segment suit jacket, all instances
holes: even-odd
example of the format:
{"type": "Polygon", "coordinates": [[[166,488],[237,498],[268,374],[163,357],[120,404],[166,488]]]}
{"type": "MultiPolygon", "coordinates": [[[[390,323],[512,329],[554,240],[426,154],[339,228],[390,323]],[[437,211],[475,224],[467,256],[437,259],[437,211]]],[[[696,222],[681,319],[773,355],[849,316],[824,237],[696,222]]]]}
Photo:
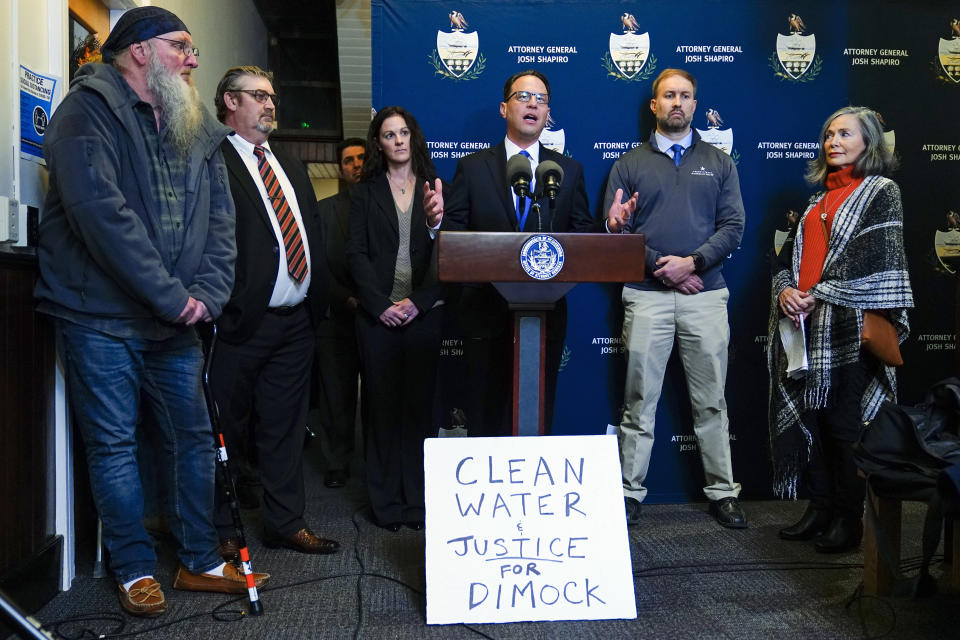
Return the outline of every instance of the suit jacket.
{"type": "MultiPolygon", "coordinates": [[[[505,143],[501,141],[498,145],[466,156],[459,160],[453,182],[450,200],[445,199],[446,207],[441,229],[445,230],[509,232],[517,231],[516,205],[507,188],[505,143]]],[[[540,223],[532,210],[522,231],[535,232],[540,228],[545,232],[586,232],[596,230],[596,223],[589,209],[582,167],[577,161],[550,150],[541,144],[539,161],[551,160],[562,166],[564,177],[555,205],[551,207],[546,196],[539,201],[542,213],[540,223]]],[[[487,284],[463,284],[461,288],[458,312],[459,325],[465,337],[480,338],[500,335],[510,328],[510,317],[506,302],[492,286],[487,284]]],[[[557,305],[561,313],[565,310],[562,301],[557,305]]],[[[564,324],[556,324],[559,331],[564,324]]]]}
{"type": "MultiPolygon", "coordinates": [[[[227,168],[231,192],[236,210],[237,255],[234,287],[230,299],[217,323],[219,336],[227,342],[240,343],[251,337],[258,327],[271,298],[277,275],[280,248],[270,220],[274,213],[267,211],[255,180],[230,141],[224,139],[221,148],[227,168]]],[[[276,148],[270,147],[293,186],[311,254],[311,282],[306,301],[315,323],[325,310],[324,279],[317,271],[317,265],[322,261],[323,243],[318,224],[317,203],[312,184],[301,161],[276,148]]]]}
{"type": "Polygon", "coordinates": [[[325,284],[324,288],[330,305],[326,317],[319,325],[318,330],[319,335],[353,335],[355,310],[348,307],[349,297],[357,298],[356,285],[350,273],[346,255],[346,247],[349,233],[351,200],[350,191],[344,191],[318,202],[318,224],[324,244],[323,259],[316,261],[316,273],[323,275],[325,284]]]}
{"type": "MultiPolygon", "coordinates": [[[[399,235],[396,208],[386,174],[356,184],[351,193],[350,229],[347,245],[347,258],[351,274],[355,282],[361,308],[376,319],[392,304],[389,297],[393,287],[396,261],[399,248],[399,235]]],[[[411,218],[410,253],[413,291],[409,297],[422,314],[428,311],[442,295],[443,288],[437,280],[434,253],[435,243],[426,227],[426,215],[423,208],[421,188],[418,184],[414,191],[411,218]]]]}

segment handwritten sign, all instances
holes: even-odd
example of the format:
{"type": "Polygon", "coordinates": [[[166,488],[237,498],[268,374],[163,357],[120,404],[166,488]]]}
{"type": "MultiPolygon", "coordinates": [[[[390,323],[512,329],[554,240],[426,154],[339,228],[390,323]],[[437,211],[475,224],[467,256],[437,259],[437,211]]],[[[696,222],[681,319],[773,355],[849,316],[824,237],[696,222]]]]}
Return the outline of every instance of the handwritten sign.
{"type": "Polygon", "coordinates": [[[616,436],[603,435],[514,438],[471,438],[427,439],[425,446],[427,624],[437,624],[589,619],[636,618],[636,609],[616,436]]]}

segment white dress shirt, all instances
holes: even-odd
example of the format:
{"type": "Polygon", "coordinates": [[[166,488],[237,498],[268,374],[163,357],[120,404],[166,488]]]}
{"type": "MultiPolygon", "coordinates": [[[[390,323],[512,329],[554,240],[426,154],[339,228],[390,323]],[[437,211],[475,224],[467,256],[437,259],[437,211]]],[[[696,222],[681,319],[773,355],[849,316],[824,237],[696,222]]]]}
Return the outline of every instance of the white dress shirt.
{"type": "Polygon", "coordinates": [[[673,158],[674,154],[669,148],[675,144],[679,144],[682,148],[684,153],[692,145],[693,137],[692,128],[684,138],[678,141],[673,140],[663,135],[657,130],[655,133],[655,137],[659,150],[673,158]]]}
{"type": "Polygon", "coordinates": [[[278,270],[273,291],[268,307],[294,306],[304,301],[309,287],[313,271],[308,240],[294,188],[270,148],[268,141],[261,145],[265,150],[265,158],[275,173],[285,198],[293,214],[300,232],[308,268],[307,274],[299,285],[289,274],[284,242],[276,214],[259,171],[257,158],[254,152],[254,144],[234,133],[226,137],[233,145],[246,166],[259,191],[273,229],[279,248],[278,270]]]}
{"type": "MultiPolygon", "coordinates": [[[[530,187],[530,194],[536,193],[535,177],[539,161],[540,144],[538,140],[524,150],[530,155],[531,174],[530,187]]],[[[505,138],[506,157],[505,162],[515,155],[519,154],[522,148],[512,142],[509,138],[505,138]]],[[[511,201],[516,202],[516,196],[513,191],[512,186],[508,185],[511,197],[511,201]]]]}

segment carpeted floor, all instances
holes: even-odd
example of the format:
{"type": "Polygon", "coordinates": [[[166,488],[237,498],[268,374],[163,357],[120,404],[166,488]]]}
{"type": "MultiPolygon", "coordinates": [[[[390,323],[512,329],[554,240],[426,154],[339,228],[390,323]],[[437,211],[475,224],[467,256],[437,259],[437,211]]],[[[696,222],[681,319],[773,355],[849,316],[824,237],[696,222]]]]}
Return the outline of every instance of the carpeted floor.
{"type": "MultiPolygon", "coordinates": [[[[80,566],[73,587],[55,598],[35,616],[58,637],[74,639],[123,637],[209,640],[213,638],[278,639],[486,638],[534,640],[552,638],[731,638],[823,639],[848,638],[946,639],[960,637],[960,597],[940,578],[940,594],[924,600],[862,598],[848,608],[845,603],[860,581],[862,556],[859,552],[832,557],[816,554],[809,543],[787,543],[777,539],[777,529],[799,517],[803,504],[772,501],[745,501],[751,528],[744,530],[723,530],[706,514],[706,504],[645,505],[640,526],[629,529],[638,616],[635,620],[432,626],[425,625],[423,534],[406,529],[394,534],[374,526],[369,518],[361,474],[355,473],[345,489],[325,489],[313,446],[307,455],[308,521],[320,534],[340,541],[344,548],[334,556],[312,556],[261,547],[257,512],[245,512],[254,568],[273,574],[261,597],[265,612],[261,618],[242,615],[247,599],[178,591],[170,587],[176,562],[172,540],[160,540],[158,576],[170,604],[166,614],[150,621],[121,614],[112,578],[93,579],[89,562],[80,566]]],[[[922,505],[904,507],[904,563],[907,568],[918,564],[922,505]]],[[[934,565],[933,577],[941,578],[948,565],[934,565]]]]}

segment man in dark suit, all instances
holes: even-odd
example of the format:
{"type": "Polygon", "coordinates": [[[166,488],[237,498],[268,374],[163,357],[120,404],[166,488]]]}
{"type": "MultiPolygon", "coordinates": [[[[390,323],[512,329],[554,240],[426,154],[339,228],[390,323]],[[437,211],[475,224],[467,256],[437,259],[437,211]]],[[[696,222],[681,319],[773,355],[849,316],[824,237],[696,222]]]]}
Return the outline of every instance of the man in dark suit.
{"type": "MultiPolygon", "coordinates": [[[[546,148],[538,141],[550,113],[550,92],[548,79],[538,71],[526,70],[513,75],[505,82],[500,112],[506,123],[506,139],[493,147],[459,159],[441,229],[498,232],[529,231],[591,231],[595,225],[587,200],[582,166],[572,159],[546,148]],[[506,175],[507,160],[518,153],[528,155],[533,171],[540,162],[550,160],[560,165],[564,172],[563,182],[553,206],[545,196],[539,202],[541,214],[537,216],[533,207],[525,206],[520,212],[506,175]]],[[[461,286],[457,314],[463,338],[468,375],[467,422],[470,436],[498,436],[511,434],[512,321],[505,301],[490,284],[466,284],[461,286]]],[[[547,339],[544,426],[549,430],[566,325],[566,302],[562,299],[547,316],[547,339]]],[[[531,192],[537,191],[537,184],[531,184],[531,192]]]]}
{"type": "Polygon", "coordinates": [[[348,466],[354,450],[355,429],[360,363],[355,324],[358,301],[355,284],[349,272],[346,257],[346,246],[350,222],[351,190],[359,180],[366,152],[365,141],[360,138],[349,138],[337,145],[341,192],[319,201],[319,223],[324,244],[323,258],[317,260],[318,273],[323,269],[330,306],[317,328],[317,354],[318,364],[320,443],[326,466],[324,484],[331,488],[344,487],[348,476],[348,466]]]}
{"type": "MultiPolygon", "coordinates": [[[[224,433],[236,442],[256,415],[254,439],[264,492],[262,512],[266,546],[290,548],[305,553],[332,553],[339,548],[338,543],[317,536],[306,526],[302,462],[303,436],[306,423],[314,342],[314,323],[322,311],[322,277],[314,277],[313,269],[323,251],[318,233],[315,192],[303,166],[297,159],[270,148],[267,138],[273,127],[276,100],[270,74],[255,66],[231,68],[220,81],[215,98],[218,118],[235,131],[221,144],[236,210],[237,257],[234,290],[217,325],[218,335],[211,361],[211,390],[220,410],[224,433]]],[[[215,516],[225,557],[234,555],[235,543],[227,534],[231,521],[225,504],[219,504],[215,516]]]]}

